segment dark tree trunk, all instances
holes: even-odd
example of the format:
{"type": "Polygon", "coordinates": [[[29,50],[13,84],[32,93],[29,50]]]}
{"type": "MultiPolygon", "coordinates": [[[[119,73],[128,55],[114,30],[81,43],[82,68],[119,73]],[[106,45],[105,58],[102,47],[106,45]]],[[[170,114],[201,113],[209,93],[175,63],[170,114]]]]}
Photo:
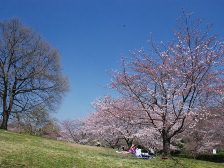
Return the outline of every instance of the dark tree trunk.
{"type": "Polygon", "coordinates": [[[3,114],[3,119],[1,124],[0,129],[4,129],[7,130],[8,121],[9,117],[9,113],[6,111],[4,111],[3,114]]]}
{"type": "Polygon", "coordinates": [[[5,86],[5,90],[3,96],[3,118],[2,125],[1,123],[0,129],[4,129],[7,130],[8,121],[11,111],[12,111],[13,103],[15,95],[15,91],[14,87],[16,86],[16,82],[15,81],[13,88],[11,92],[9,104],[8,102],[8,108],[7,105],[7,86],[5,86]]]}
{"type": "Polygon", "coordinates": [[[133,141],[133,139],[128,139],[130,138],[126,139],[125,137],[126,144],[127,143],[129,149],[132,145],[133,141]]]}
{"type": "Polygon", "coordinates": [[[164,140],[163,141],[163,155],[166,156],[170,155],[170,140],[168,139],[164,140]]]}
{"type": "Polygon", "coordinates": [[[169,156],[170,154],[170,138],[168,137],[168,133],[165,131],[164,130],[162,135],[163,141],[163,155],[165,156],[169,156]]]}

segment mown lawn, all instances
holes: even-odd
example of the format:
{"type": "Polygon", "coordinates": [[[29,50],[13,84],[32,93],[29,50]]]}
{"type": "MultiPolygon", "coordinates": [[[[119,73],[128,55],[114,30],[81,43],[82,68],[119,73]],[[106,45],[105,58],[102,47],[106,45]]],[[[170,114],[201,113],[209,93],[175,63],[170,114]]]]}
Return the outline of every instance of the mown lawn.
{"type": "Polygon", "coordinates": [[[116,154],[115,150],[104,148],[94,147],[68,143],[46,139],[38,137],[27,135],[14,133],[0,130],[0,168],[87,168],[131,168],[173,168],[224,168],[224,163],[217,163],[202,161],[188,159],[178,158],[166,160],[163,160],[158,157],[154,159],[150,160],[145,160],[137,159],[129,155],[116,154]]]}

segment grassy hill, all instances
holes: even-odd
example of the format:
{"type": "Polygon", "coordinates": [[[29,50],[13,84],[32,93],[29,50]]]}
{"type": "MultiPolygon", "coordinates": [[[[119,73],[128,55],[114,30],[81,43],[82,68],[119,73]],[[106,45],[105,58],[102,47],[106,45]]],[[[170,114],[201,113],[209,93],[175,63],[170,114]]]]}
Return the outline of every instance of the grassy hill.
{"type": "Polygon", "coordinates": [[[116,154],[115,150],[104,148],[94,147],[56,141],[33,136],[9,132],[0,130],[0,167],[3,168],[87,168],[131,168],[175,168],[223,168],[224,164],[193,160],[189,159],[185,159],[175,158],[175,160],[170,159],[168,160],[163,160],[158,157],[151,160],[147,160],[137,159],[129,155],[116,154]]]}

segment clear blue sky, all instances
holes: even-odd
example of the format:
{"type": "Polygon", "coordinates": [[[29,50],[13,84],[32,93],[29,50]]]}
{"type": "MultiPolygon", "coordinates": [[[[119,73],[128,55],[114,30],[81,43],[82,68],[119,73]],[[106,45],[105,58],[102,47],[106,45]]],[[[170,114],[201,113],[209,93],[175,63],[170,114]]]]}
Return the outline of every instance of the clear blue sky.
{"type": "Polygon", "coordinates": [[[176,20],[181,13],[183,7],[186,11],[194,12],[195,16],[199,17],[214,25],[214,29],[222,38],[224,34],[224,0],[128,0],[0,0],[0,20],[5,20],[14,17],[20,18],[22,22],[40,34],[51,44],[61,52],[61,60],[64,73],[69,77],[70,83],[70,89],[57,112],[56,116],[59,120],[86,117],[91,111],[91,104],[95,99],[112,93],[107,87],[111,80],[110,71],[119,68],[121,57],[128,57],[129,50],[137,49],[143,47],[147,47],[147,41],[151,31],[155,40],[162,41],[169,41],[172,37],[172,33],[175,28],[176,20]]]}

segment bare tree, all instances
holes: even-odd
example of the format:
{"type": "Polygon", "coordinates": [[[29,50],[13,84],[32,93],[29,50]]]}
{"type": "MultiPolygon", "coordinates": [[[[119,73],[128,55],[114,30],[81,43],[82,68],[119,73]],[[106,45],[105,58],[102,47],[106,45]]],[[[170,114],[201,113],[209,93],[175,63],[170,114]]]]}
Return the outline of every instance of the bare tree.
{"type": "MultiPolygon", "coordinates": [[[[17,131],[21,132],[25,132],[31,134],[37,135],[41,135],[42,133],[42,129],[52,120],[47,110],[45,110],[45,108],[40,106],[36,106],[36,107],[26,111],[22,113],[16,113],[12,124],[14,124],[14,127],[18,127],[15,129],[20,129],[17,131]]],[[[10,125],[11,127],[11,124],[10,125]]]]}
{"type": "Polygon", "coordinates": [[[2,111],[2,122],[0,128],[6,130],[9,118],[13,113],[23,112],[40,105],[44,105],[50,108],[57,104],[68,87],[68,82],[61,72],[59,57],[58,51],[50,46],[48,43],[41,39],[41,37],[30,29],[22,25],[19,20],[14,19],[0,23],[0,95],[2,111]]]}

